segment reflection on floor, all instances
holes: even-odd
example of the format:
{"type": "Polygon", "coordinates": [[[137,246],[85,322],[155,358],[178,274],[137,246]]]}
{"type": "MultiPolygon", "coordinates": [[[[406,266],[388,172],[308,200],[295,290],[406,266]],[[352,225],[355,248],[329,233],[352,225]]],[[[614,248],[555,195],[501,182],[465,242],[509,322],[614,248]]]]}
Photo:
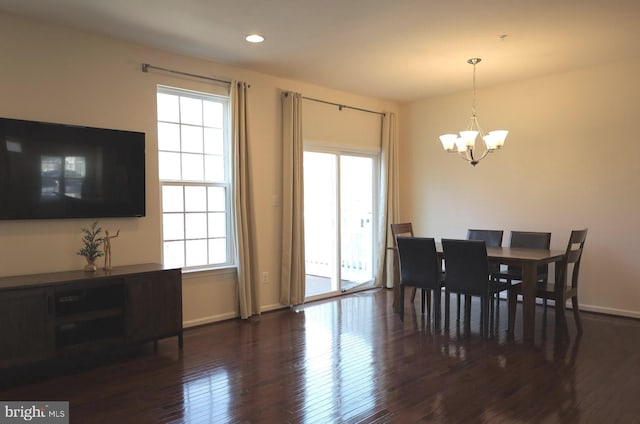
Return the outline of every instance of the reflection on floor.
{"type": "MultiPolygon", "coordinates": [[[[306,292],[305,294],[307,298],[325,294],[335,290],[331,287],[331,278],[307,274],[306,277],[306,292]]],[[[361,288],[372,287],[372,281],[364,282],[365,283],[346,280],[341,280],[341,288],[343,292],[361,288]]]]}

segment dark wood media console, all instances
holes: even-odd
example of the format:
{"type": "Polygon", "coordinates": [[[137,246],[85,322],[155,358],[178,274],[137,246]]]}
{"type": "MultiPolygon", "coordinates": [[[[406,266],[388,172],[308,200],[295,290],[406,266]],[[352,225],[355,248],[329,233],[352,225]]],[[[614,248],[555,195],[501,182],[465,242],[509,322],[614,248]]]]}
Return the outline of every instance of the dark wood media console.
{"type": "Polygon", "coordinates": [[[183,345],[182,312],[182,275],[180,269],[165,268],[158,263],[117,267],[108,271],[100,270],[93,272],[76,271],[6,277],[0,278],[0,369],[49,359],[69,357],[78,354],[152,341],[157,345],[157,339],[177,336],[179,350],[183,345]]]}

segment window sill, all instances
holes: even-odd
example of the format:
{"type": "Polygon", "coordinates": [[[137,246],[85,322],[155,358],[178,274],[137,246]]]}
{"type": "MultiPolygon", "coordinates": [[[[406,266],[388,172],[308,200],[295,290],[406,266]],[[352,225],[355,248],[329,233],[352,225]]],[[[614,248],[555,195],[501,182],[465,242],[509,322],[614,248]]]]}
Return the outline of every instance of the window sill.
{"type": "Polygon", "coordinates": [[[228,266],[216,268],[205,268],[186,270],[182,271],[183,276],[183,280],[187,280],[196,278],[200,278],[210,276],[235,275],[237,275],[237,267],[232,265],[228,266]]]}

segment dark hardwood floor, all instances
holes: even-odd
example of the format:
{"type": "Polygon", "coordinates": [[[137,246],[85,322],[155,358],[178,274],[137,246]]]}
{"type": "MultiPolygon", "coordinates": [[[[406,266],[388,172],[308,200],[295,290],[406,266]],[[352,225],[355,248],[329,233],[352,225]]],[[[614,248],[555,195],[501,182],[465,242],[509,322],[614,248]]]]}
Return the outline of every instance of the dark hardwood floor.
{"type": "Polygon", "coordinates": [[[471,329],[457,328],[454,315],[450,331],[432,331],[419,313],[419,300],[412,307],[407,299],[404,324],[391,310],[392,292],[385,290],[371,290],[306,305],[300,308],[266,313],[257,321],[232,320],[185,331],[184,350],[179,354],[175,338],[161,341],[155,355],[150,344],[138,351],[94,366],[13,386],[0,391],[1,400],[69,400],[71,423],[388,423],[432,422],[437,423],[483,422],[548,423],[640,423],[640,321],[583,313],[584,335],[576,340],[575,326],[569,313],[569,340],[555,338],[553,307],[543,332],[541,307],[538,311],[536,347],[522,346],[517,332],[515,342],[506,340],[506,302],[502,300],[498,329],[489,340],[479,338],[478,304],[474,302],[471,329]]]}

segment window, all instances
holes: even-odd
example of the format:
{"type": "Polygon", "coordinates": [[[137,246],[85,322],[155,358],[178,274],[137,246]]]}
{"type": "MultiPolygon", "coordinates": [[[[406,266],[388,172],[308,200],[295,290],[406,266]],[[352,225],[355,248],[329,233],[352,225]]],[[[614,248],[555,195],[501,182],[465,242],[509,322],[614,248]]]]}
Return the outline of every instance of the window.
{"type": "Polygon", "coordinates": [[[232,264],[230,228],[231,208],[229,110],[229,97],[158,86],[157,96],[159,177],[161,186],[163,249],[163,261],[164,265],[196,269],[224,266],[232,264]]]}

